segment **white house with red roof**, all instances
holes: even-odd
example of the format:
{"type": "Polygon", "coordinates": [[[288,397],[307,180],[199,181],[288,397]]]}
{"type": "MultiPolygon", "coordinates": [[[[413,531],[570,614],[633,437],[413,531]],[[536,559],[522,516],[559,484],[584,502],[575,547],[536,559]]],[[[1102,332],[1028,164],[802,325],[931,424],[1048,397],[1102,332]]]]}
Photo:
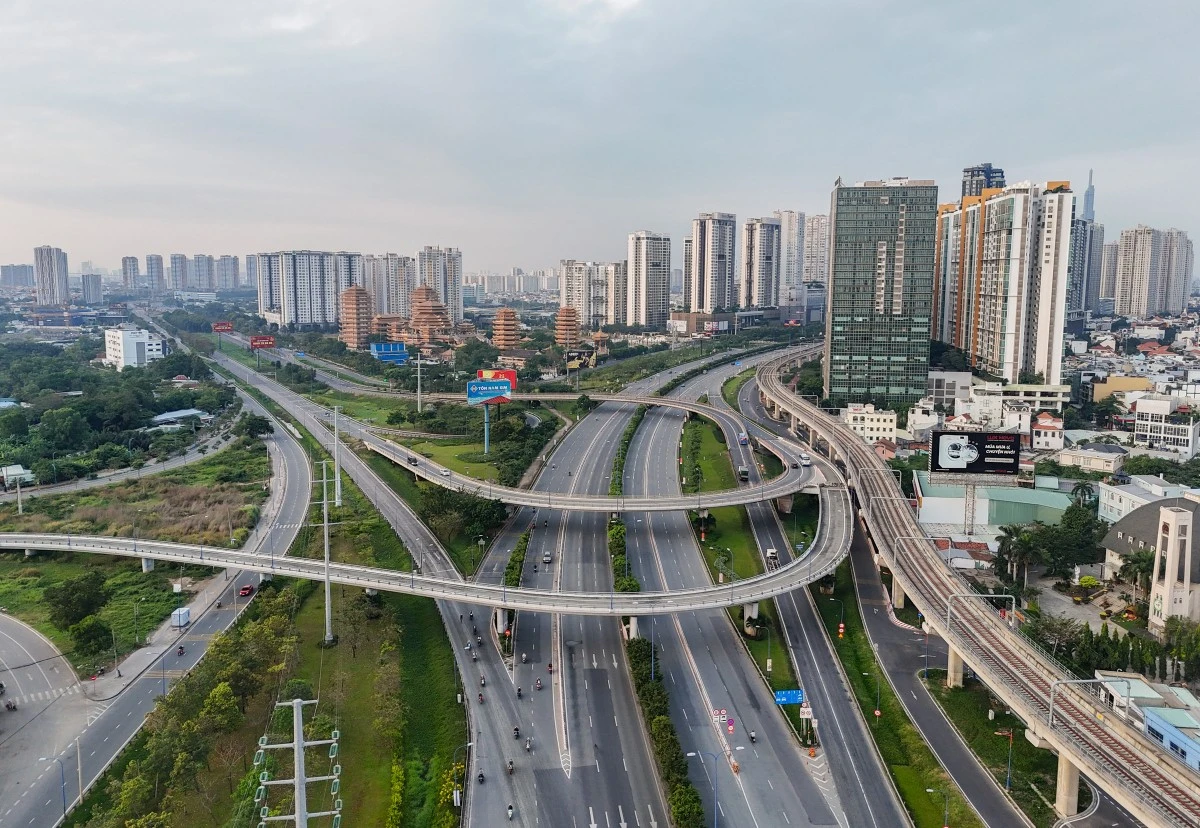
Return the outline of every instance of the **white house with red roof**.
{"type": "Polygon", "coordinates": [[[1049,412],[1040,412],[1031,424],[1030,430],[1031,434],[1032,448],[1036,451],[1061,451],[1064,447],[1064,424],[1062,419],[1049,412]]]}

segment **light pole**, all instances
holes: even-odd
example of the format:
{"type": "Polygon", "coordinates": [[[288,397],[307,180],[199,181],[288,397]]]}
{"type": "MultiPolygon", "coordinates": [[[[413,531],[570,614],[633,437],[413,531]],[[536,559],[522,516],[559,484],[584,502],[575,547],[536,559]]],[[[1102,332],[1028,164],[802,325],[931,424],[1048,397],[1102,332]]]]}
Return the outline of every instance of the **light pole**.
{"type": "Polygon", "coordinates": [[[140,646],[141,642],[138,624],[138,613],[140,604],[147,599],[143,597],[134,602],[134,617],[135,647],[140,646]]]}
{"type": "MultiPolygon", "coordinates": [[[[452,756],[453,780],[453,794],[456,800],[459,798],[459,791],[456,759],[459,751],[468,751],[473,745],[473,741],[469,741],[464,744],[457,747],[452,756]]],[[[464,784],[467,777],[466,773],[465,758],[464,759],[464,784]]],[[[462,803],[460,801],[456,801],[454,804],[460,807],[462,803]]]]}
{"type": "Polygon", "coordinates": [[[840,604],[840,609],[839,624],[844,624],[844,600],[831,597],[829,600],[832,602],[836,602],[840,604]]]}
{"type": "MultiPolygon", "coordinates": [[[[874,709],[875,717],[875,721],[877,724],[881,715],[881,709],[880,705],[881,699],[881,688],[879,668],[876,666],[875,676],[876,680],[876,687],[877,691],[876,698],[876,704],[874,709]]],[[[861,674],[865,677],[869,677],[870,673],[864,672],[861,674]]]]}
{"type": "Polygon", "coordinates": [[[995,731],[995,735],[1006,736],[1009,742],[1005,790],[1011,790],[1012,770],[1013,734],[1013,728],[1006,728],[1006,729],[995,731]]]}
{"type": "Polygon", "coordinates": [[[718,821],[719,803],[718,794],[718,768],[719,760],[716,754],[706,751],[693,751],[686,754],[689,757],[695,757],[700,756],[703,764],[703,757],[707,756],[712,758],[714,763],[712,775],[713,795],[713,828],[716,828],[718,821]]]}
{"type": "Polygon", "coordinates": [[[769,620],[768,623],[763,626],[767,634],[767,652],[766,669],[769,686],[772,671],[771,644],[771,632],[769,620]]]}
{"type": "Polygon", "coordinates": [[[65,783],[65,772],[64,765],[61,759],[57,757],[39,757],[38,761],[42,762],[49,761],[54,761],[58,764],[60,772],[60,787],[62,800],[62,804],[64,819],[67,814],[67,803],[65,783]]]}
{"type": "Polygon", "coordinates": [[[939,793],[943,795],[944,799],[944,805],[943,824],[944,828],[949,828],[948,805],[949,797],[948,792],[939,789],[927,788],[925,792],[932,794],[939,793]]]}

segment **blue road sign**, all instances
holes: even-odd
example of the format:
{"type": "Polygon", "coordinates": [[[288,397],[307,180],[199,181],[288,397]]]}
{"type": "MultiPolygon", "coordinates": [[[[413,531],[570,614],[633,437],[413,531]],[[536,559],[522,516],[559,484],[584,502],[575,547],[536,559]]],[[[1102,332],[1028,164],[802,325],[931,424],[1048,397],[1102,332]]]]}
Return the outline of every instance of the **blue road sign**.
{"type": "Polygon", "coordinates": [[[467,405],[478,405],[488,403],[497,398],[509,398],[512,393],[512,387],[509,379],[490,380],[476,380],[467,382],[467,405]]]}
{"type": "Polygon", "coordinates": [[[775,691],[775,703],[778,705],[793,704],[802,704],[805,700],[804,691],[800,689],[795,690],[779,690],[775,691]]]}

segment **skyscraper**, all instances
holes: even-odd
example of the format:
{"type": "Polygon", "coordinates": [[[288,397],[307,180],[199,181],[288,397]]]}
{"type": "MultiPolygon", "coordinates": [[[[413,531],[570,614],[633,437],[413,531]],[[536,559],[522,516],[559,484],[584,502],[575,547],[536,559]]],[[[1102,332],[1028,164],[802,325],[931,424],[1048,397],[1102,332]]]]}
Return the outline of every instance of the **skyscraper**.
{"type": "Polygon", "coordinates": [[[417,253],[417,275],[419,284],[429,286],[435,290],[448,311],[452,323],[456,324],[463,320],[463,307],[461,291],[462,277],[462,263],[460,250],[456,248],[446,248],[427,246],[417,253]]]}
{"type": "Polygon", "coordinates": [[[805,217],[803,264],[802,282],[825,282],[828,277],[829,235],[829,216],[820,214],[805,217]]]}
{"type": "Polygon", "coordinates": [[[103,300],[102,277],[97,273],[86,273],[81,275],[81,293],[82,303],[89,306],[100,304],[103,300]]]}
{"type": "Polygon", "coordinates": [[[61,249],[50,246],[42,246],[34,249],[34,264],[36,288],[36,301],[39,306],[50,306],[67,305],[70,299],[67,255],[61,249]]]}
{"type": "Polygon", "coordinates": [[[183,291],[188,289],[190,284],[189,277],[190,264],[186,255],[182,254],[171,254],[170,259],[170,266],[169,289],[173,291],[183,291]]]}
{"type": "Polygon", "coordinates": [[[845,186],[839,179],[832,192],[830,220],[831,240],[824,361],[824,396],[839,402],[874,402],[887,407],[904,405],[924,397],[929,365],[937,202],[937,188],[933,181],[897,178],[845,186]]]}
{"type": "Polygon", "coordinates": [[[1105,225],[1089,221],[1090,228],[1089,237],[1089,247],[1085,283],[1084,309],[1090,311],[1096,311],[1099,302],[1101,283],[1103,276],[1105,241],[1105,225]]]}
{"type": "Polygon", "coordinates": [[[1091,222],[1095,222],[1095,212],[1094,208],[1095,196],[1095,190],[1093,182],[1093,170],[1089,169],[1088,184],[1084,194],[1083,202],[1080,217],[1085,220],[1091,222]]]}
{"type": "Polygon", "coordinates": [[[133,256],[127,256],[122,258],[121,262],[122,268],[122,281],[123,285],[126,290],[133,290],[137,288],[139,277],[139,262],[137,257],[133,256]]]}
{"type": "Polygon", "coordinates": [[[312,251],[305,250],[257,254],[259,314],[269,321],[283,326],[294,325],[304,327],[337,325],[339,319],[339,298],[346,288],[359,283],[362,277],[361,255],[356,253],[312,251]]]}
{"type": "Polygon", "coordinates": [[[608,269],[611,265],[567,259],[560,261],[560,306],[572,308],[576,311],[579,325],[589,330],[598,330],[608,322],[609,299],[608,294],[609,274],[608,269]]]}
{"type": "Polygon", "coordinates": [[[628,270],[626,324],[653,329],[665,329],[670,311],[669,301],[670,259],[671,245],[669,235],[644,230],[631,233],[628,239],[628,270]]]}
{"type": "Polygon", "coordinates": [[[607,303],[606,314],[606,324],[615,325],[627,325],[628,299],[628,261],[609,263],[604,266],[603,274],[607,283],[606,298],[607,303]]]}
{"type": "Polygon", "coordinates": [[[410,296],[417,283],[416,261],[411,257],[392,253],[378,254],[363,256],[363,285],[371,296],[373,309],[376,314],[395,314],[408,318],[411,314],[410,296]]]}
{"type": "Polygon", "coordinates": [[[152,295],[159,295],[165,290],[165,286],[163,264],[163,259],[161,255],[155,254],[148,254],[146,257],[146,269],[148,285],[152,295]]]}
{"type": "Polygon", "coordinates": [[[694,312],[711,313],[718,309],[732,308],[737,303],[736,282],[736,216],[728,213],[701,213],[692,223],[690,262],[685,262],[685,302],[688,309],[694,312]]]}
{"type": "Polygon", "coordinates": [[[27,287],[36,285],[34,265],[26,264],[11,264],[7,265],[0,265],[0,286],[7,287],[27,287]]]}
{"type": "Polygon", "coordinates": [[[778,304],[785,305],[794,304],[798,295],[798,288],[804,278],[804,259],[806,240],[805,233],[807,221],[804,213],[791,210],[778,210],[773,213],[780,226],[780,253],[778,289],[778,304]]]}
{"type": "MultiPolygon", "coordinates": [[[[738,304],[743,308],[778,307],[780,296],[781,220],[776,218],[751,218],[744,223],[741,246],[741,277],[738,304]]],[[[796,224],[793,214],[792,225],[796,224]]]]}
{"type": "Polygon", "coordinates": [[[1162,276],[1162,233],[1143,224],[1133,228],[1122,231],[1118,244],[1115,313],[1120,316],[1142,317],[1157,312],[1162,276]]]}
{"type": "Polygon", "coordinates": [[[216,289],[215,261],[213,256],[205,254],[197,254],[193,257],[187,285],[191,288],[202,291],[212,291],[216,289]]]}
{"type": "Polygon", "coordinates": [[[236,290],[240,285],[240,276],[239,257],[231,255],[222,255],[216,260],[215,286],[217,290],[225,291],[236,290]]]}
{"type": "Polygon", "coordinates": [[[1115,300],[1117,276],[1117,268],[1119,243],[1115,241],[1103,243],[1102,265],[1100,285],[1100,298],[1105,299],[1115,300]]]}
{"type": "Polygon", "coordinates": [[[1185,310],[1188,296],[1190,292],[1194,260],[1193,244],[1186,231],[1171,228],[1163,232],[1163,266],[1166,288],[1163,293],[1160,311],[1175,315],[1181,314],[1185,310]]]}
{"type": "Polygon", "coordinates": [[[973,166],[963,169],[961,197],[981,195],[984,189],[1001,188],[1005,186],[1004,170],[989,163],[984,163],[973,166]]]}
{"type": "Polygon", "coordinates": [[[256,255],[252,254],[248,254],[244,257],[245,267],[245,279],[244,284],[249,287],[257,289],[258,284],[257,259],[256,255]]]}
{"type": "Polygon", "coordinates": [[[1049,182],[1040,186],[1023,182],[979,196],[965,196],[960,203],[941,205],[937,221],[934,338],[963,350],[971,365],[1011,383],[1020,382],[1022,374],[1041,374],[1045,384],[1061,383],[1062,337],[1067,320],[1072,244],[1073,195],[1067,182],[1049,182]]]}

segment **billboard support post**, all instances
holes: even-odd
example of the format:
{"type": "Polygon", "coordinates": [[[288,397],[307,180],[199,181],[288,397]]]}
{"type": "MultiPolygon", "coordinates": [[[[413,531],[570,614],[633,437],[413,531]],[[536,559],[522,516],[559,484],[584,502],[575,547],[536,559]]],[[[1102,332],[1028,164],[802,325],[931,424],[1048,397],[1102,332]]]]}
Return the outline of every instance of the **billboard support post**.
{"type": "Polygon", "coordinates": [[[490,453],[490,428],[489,407],[486,403],[483,405],[484,425],[484,444],[483,453],[486,455],[490,453]]]}

